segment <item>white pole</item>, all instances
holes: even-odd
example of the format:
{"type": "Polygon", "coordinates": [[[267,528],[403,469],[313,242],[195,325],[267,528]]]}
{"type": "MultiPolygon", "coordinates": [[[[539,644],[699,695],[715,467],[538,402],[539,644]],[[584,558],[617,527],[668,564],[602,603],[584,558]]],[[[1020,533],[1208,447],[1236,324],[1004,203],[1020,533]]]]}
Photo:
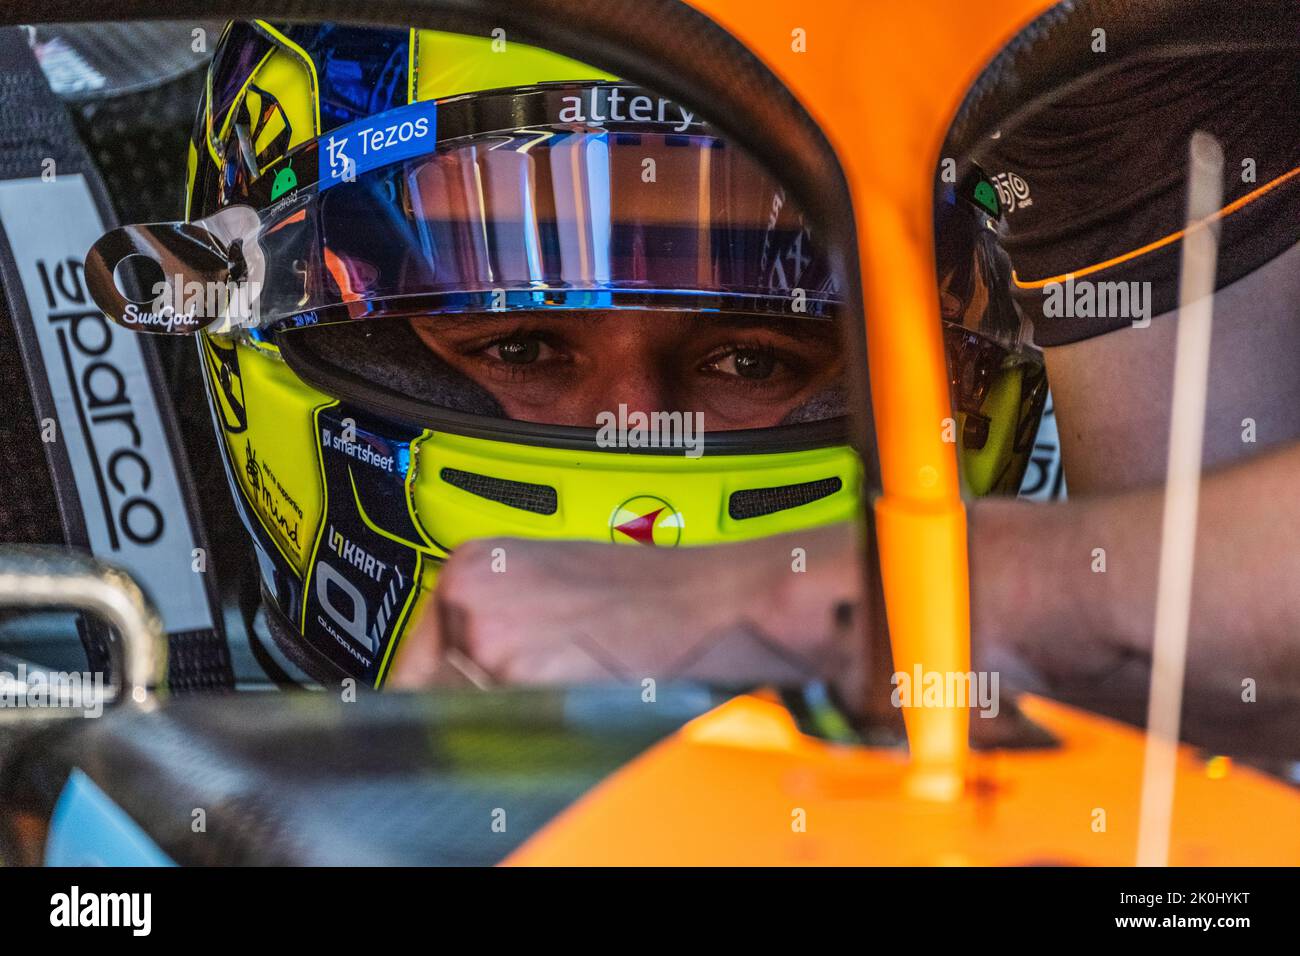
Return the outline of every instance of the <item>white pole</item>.
{"type": "Polygon", "coordinates": [[[1199,494],[1218,245],[1218,221],[1209,220],[1222,206],[1224,157],[1220,143],[1210,134],[1197,130],[1190,142],[1187,225],[1183,240],[1169,448],[1158,577],[1154,640],[1136,864],[1140,866],[1168,866],[1175,775],[1191,604],[1199,494]]]}

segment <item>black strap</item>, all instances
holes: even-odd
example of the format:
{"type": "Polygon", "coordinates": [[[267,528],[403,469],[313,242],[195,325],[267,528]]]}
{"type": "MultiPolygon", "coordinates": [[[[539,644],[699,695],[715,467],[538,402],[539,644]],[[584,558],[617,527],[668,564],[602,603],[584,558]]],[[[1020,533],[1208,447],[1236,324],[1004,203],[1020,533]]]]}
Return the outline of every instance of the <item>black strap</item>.
{"type": "MultiPolygon", "coordinates": [[[[50,89],[21,29],[0,29],[0,287],[0,375],[21,416],[0,446],[0,471],[23,476],[23,487],[0,485],[0,525],[7,539],[68,544],[131,570],[161,610],[170,635],[169,685],[176,690],[233,687],[234,681],[206,539],[177,426],[153,344],[144,336],[128,336],[103,321],[86,294],[81,273],[88,235],[116,224],[100,177],[78,138],[65,106],[50,89]],[[48,467],[48,479],[34,466],[43,455],[48,467]]],[[[108,669],[107,638],[101,626],[83,621],[81,631],[92,669],[108,669]]]]}

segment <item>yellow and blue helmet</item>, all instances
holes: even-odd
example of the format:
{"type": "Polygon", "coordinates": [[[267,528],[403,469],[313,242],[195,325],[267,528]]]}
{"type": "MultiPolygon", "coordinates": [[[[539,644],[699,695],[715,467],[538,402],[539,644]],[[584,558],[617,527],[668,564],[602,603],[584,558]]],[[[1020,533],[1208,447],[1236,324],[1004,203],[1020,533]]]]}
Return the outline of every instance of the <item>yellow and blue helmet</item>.
{"type": "MultiPolygon", "coordinates": [[[[784,188],[689,109],[571,59],[499,38],[329,25],[278,26],[259,21],[229,25],[216,51],[189,156],[188,222],[119,228],[96,243],[87,269],[98,301],[117,322],[144,331],[199,331],[208,392],[234,497],[255,543],[273,632],[285,653],[322,681],[352,675],[379,687],[447,556],[465,540],[490,536],[592,540],[653,547],[688,546],[754,538],[846,520],[857,514],[859,465],[845,442],[844,400],[836,375],[820,375],[799,401],[749,427],[720,407],[647,408],[619,401],[619,382],[637,379],[636,362],[617,367],[607,417],[578,422],[535,401],[520,415],[489,376],[476,378],[425,344],[442,329],[473,330],[476,318],[584,323],[653,322],[718,331],[777,326],[788,339],[814,342],[827,369],[839,363],[837,278],[784,188]]],[[[727,367],[759,380],[776,360],[757,348],[727,367]]],[[[508,341],[514,366],[534,345],[508,341]]]]}
{"type": "MultiPolygon", "coordinates": [[[[689,109],[582,63],[497,36],[254,21],[229,25],[216,49],[190,150],[186,222],[123,227],[106,234],[87,256],[87,284],[110,319],[143,332],[198,332],[208,393],[235,501],[256,546],[271,632],[286,655],[321,681],[353,676],[380,687],[445,558],[467,539],[501,536],[602,541],[644,547],[693,546],[764,537],[852,519],[861,507],[859,458],[847,445],[838,277],[786,188],[689,109]],[[587,343],[584,352],[550,337],[587,343]]],[[[1015,345],[989,335],[988,257],[970,257],[977,231],[961,243],[942,293],[957,304],[949,350],[963,446],[978,490],[1013,488],[1025,464],[1007,449],[1023,445],[1029,388],[1015,345]]]]}

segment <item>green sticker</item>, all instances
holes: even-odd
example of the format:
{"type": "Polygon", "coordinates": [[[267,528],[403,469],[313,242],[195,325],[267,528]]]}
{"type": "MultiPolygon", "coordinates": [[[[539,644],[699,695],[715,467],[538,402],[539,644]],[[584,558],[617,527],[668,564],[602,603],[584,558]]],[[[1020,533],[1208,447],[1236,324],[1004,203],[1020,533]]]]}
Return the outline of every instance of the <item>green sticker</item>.
{"type": "Polygon", "coordinates": [[[981,179],[975,186],[973,195],[976,202],[987,210],[991,216],[998,217],[1000,213],[998,197],[995,188],[989,181],[981,179]]]}
{"type": "Polygon", "coordinates": [[[297,179],[296,175],[291,167],[287,166],[278,171],[273,182],[270,199],[274,200],[278,198],[286,192],[297,187],[297,179]]]}

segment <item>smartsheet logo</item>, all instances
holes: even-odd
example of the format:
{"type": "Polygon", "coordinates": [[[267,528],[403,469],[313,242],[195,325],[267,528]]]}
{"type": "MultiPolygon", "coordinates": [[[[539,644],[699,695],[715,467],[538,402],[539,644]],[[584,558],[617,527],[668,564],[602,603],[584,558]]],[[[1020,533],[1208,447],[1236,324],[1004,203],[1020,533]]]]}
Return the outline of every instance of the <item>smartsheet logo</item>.
{"type": "Polygon", "coordinates": [[[73,885],[68,893],[58,893],[51,897],[50,926],[68,928],[85,927],[92,928],[109,927],[130,928],[134,936],[148,936],[151,931],[151,893],[81,893],[78,886],[73,885]]]}

